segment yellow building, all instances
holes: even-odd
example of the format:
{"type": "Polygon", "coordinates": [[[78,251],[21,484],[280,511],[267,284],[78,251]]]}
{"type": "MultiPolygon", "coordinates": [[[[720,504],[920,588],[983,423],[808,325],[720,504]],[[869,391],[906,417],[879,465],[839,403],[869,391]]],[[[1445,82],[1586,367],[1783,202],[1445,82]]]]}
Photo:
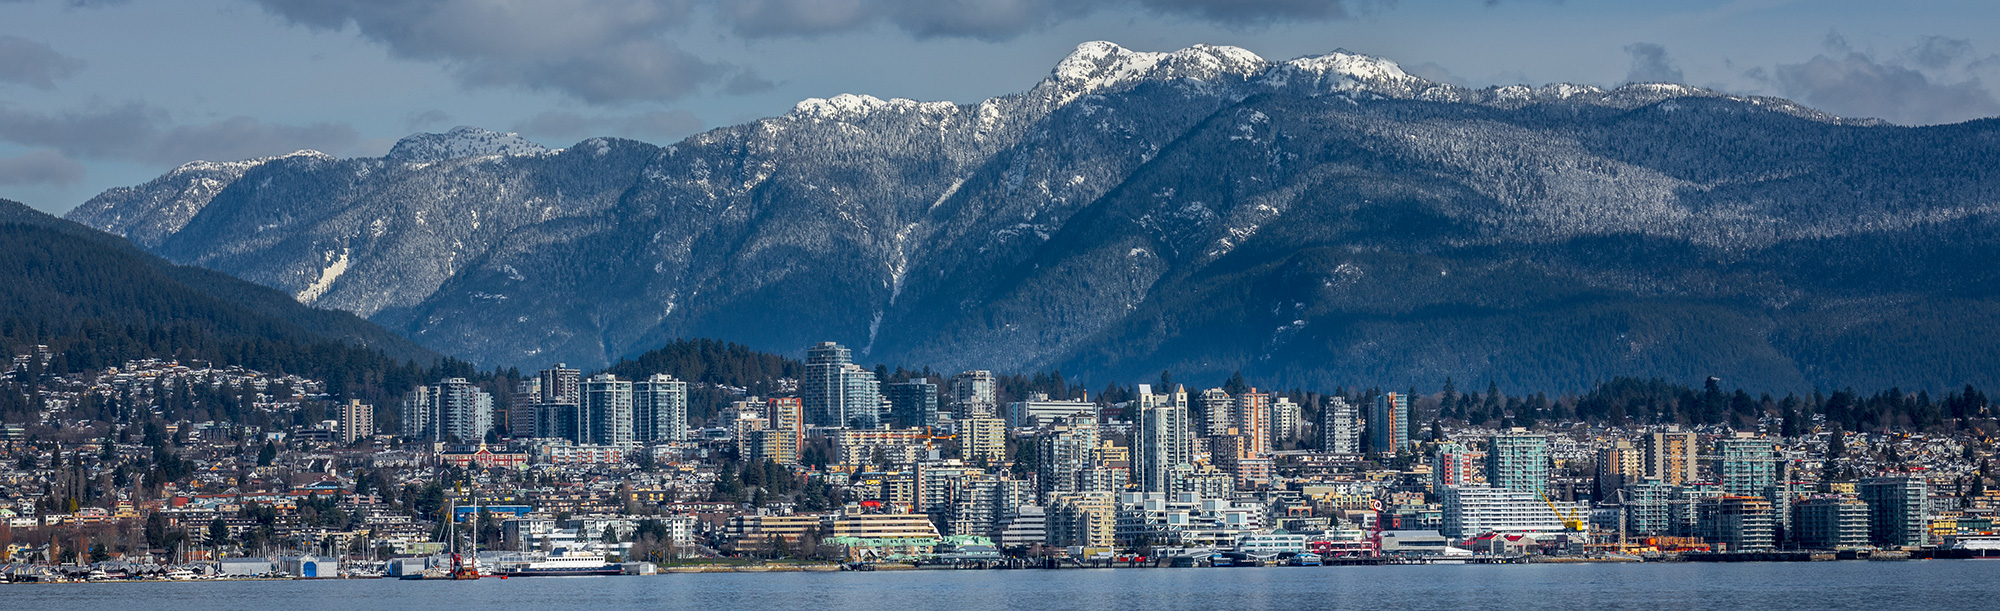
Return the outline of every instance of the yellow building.
{"type": "Polygon", "coordinates": [[[1004,420],[997,418],[970,418],[959,421],[959,437],[963,459],[975,462],[983,458],[990,464],[998,464],[1006,461],[1006,446],[1007,428],[1004,420]]]}

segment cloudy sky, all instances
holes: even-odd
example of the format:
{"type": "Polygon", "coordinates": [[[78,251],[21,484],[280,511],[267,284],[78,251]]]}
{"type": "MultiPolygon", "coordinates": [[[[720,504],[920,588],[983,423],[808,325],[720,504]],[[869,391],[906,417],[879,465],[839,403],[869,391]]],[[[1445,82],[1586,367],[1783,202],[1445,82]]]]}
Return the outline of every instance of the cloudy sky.
{"type": "Polygon", "coordinates": [[[665,144],[697,131],[783,113],[800,99],[847,93],[967,102],[1028,88],[1079,42],[1105,39],[1138,50],[1167,51],[1198,43],[1231,44],[1276,60],[1343,49],[1388,57],[1419,76],[1471,86],[1572,82],[1611,86],[1630,81],[1672,81],[1733,92],[1788,97],[1839,115],[1876,117],[1913,126],[2000,115],[2000,2],[1965,0],[1887,2],[1846,0],[786,0],[0,0],[0,196],[60,214],[106,188],[143,182],[185,161],[242,159],[310,148],[344,156],[381,155],[404,134],[468,125],[518,132],[553,147],[604,134],[665,144]]]}

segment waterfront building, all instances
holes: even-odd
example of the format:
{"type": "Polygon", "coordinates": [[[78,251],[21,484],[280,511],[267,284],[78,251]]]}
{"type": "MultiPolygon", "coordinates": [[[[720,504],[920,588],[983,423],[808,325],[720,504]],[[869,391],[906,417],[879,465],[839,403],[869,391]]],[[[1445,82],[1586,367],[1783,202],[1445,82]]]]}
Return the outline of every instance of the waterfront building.
{"type": "Polygon", "coordinates": [[[1698,527],[1702,536],[1720,551],[1740,551],[1770,549],[1775,546],[1775,528],[1771,505],[1767,500],[1757,496],[1724,495],[1699,500],[1696,507],[1698,527]]]}
{"type": "MultiPolygon", "coordinates": [[[[1006,460],[1006,445],[1007,429],[1005,421],[995,417],[973,417],[956,421],[962,457],[966,460],[989,465],[998,465],[1006,460]]],[[[985,530],[978,533],[953,533],[956,534],[984,534],[985,530]]]]}
{"type": "Polygon", "coordinates": [[[1677,427],[1671,427],[1667,430],[1654,432],[1644,437],[1646,462],[1645,477],[1659,480],[1667,486],[1682,486],[1696,480],[1696,433],[1679,431],[1677,427]]]}
{"type": "Polygon", "coordinates": [[[1326,399],[1327,403],[1321,414],[1320,432],[1322,436],[1321,447],[1323,451],[1338,454],[1360,454],[1361,431],[1363,427],[1359,408],[1340,396],[1336,395],[1326,399]]]}
{"type": "Polygon", "coordinates": [[[654,374],[645,379],[633,383],[633,440],[643,443],[684,441],[687,435],[687,383],[666,374],[654,374]]]}
{"type": "Polygon", "coordinates": [[[775,515],[738,515],[727,518],[720,536],[725,542],[721,549],[729,553],[758,553],[775,554],[789,551],[807,534],[821,529],[824,516],[807,514],[785,516],[775,515]]]}
{"type": "Polygon", "coordinates": [[[1377,396],[1367,424],[1375,453],[1392,454],[1413,445],[1408,433],[1410,421],[1408,410],[1408,397],[1393,392],[1377,396]]]}
{"type": "Polygon", "coordinates": [[[600,373],[582,384],[579,417],[580,444],[615,446],[627,445],[635,442],[633,427],[633,382],[621,380],[608,373],[600,373]]]}
{"type": "Polygon", "coordinates": [[[1150,385],[1142,384],[1138,386],[1138,425],[1135,434],[1136,470],[1141,490],[1148,492],[1167,492],[1171,487],[1171,474],[1178,468],[1192,468],[1192,435],[1188,415],[1187,395],[1183,387],[1177,387],[1172,393],[1154,394],[1150,385]]]}
{"type": "Polygon", "coordinates": [[[1047,530],[1047,515],[1044,507],[1036,505],[1021,505],[1002,516],[990,537],[994,543],[1004,549],[1015,549],[1048,541],[1047,530]]]}
{"type": "Polygon", "coordinates": [[[1263,558],[1272,558],[1281,553],[1288,552],[1295,553],[1306,553],[1309,539],[1308,535],[1284,533],[1249,533],[1238,536],[1233,546],[1235,550],[1263,558]]]}
{"type": "Polygon", "coordinates": [[[1857,487],[1859,498],[1869,507],[1870,543],[1883,547],[1911,547],[1925,545],[1928,535],[1926,509],[1928,505],[1928,489],[1924,478],[1912,476],[1888,476],[1863,479],[1857,487]]]}
{"type": "Polygon", "coordinates": [[[938,386],[926,378],[913,378],[907,381],[887,385],[884,392],[890,407],[890,425],[898,428],[931,427],[938,425],[938,386]]]}
{"type": "Polygon", "coordinates": [[[851,350],[834,342],[823,342],[807,350],[807,357],[799,389],[808,425],[830,428],[875,428],[879,424],[882,401],[878,378],[873,373],[851,362],[851,350]]]}
{"type": "Polygon", "coordinates": [[[948,480],[949,492],[948,510],[944,522],[950,535],[988,535],[1000,525],[1002,518],[1022,506],[1034,504],[1034,490],[1027,480],[1008,479],[1000,475],[973,472],[959,475],[948,480]]]}
{"type": "Polygon", "coordinates": [[[952,377],[949,382],[951,408],[954,418],[960,419],[973,418],[988,418],[997,416],[996,379],[992,371],[976,370],[963,372],[952,377]]]}
{"type": "Polygon", "coordinates": [[[1621,510],[1625,512],[1626,528],[1630,535],[1670,535],[1673,531],[1669,507],[1674,496],[1674,488],[1656,479],[1643,479],[1627,482],[1622,489],[1623,496],[1619,500],[1621,510]]]}
{"type": "Polygon", "coordinates": [[[339,406],[337,437],[342,445],[350,445],[362,439],[368,438],[374,434],[374,406],[362,403],[358,400],[351,399],[339,406]]]}
{"type": "Polygon", "coordinates": [[[1777,455],[1775,443],[1771,439],[1757,437],[1754,433],[1738,432],[1734,436],[1716,440],[1715,448],[1718,461],[1716,470],[1722,494],[1737,496],[1760,496],[1765,494],[1768,488],[1777,483],[1777,455]]]}
{"type": "Polygon", "coordinates": [[[1047,507],[1046,518],[1047,540],[1051,545],[1066,547],[1080,547],[1088,549],[1110,549],[1114,544],[1116,517],[1115,494],[1110,492],[1086,491],[1053,495],[1047,507]]]}
{"type": "Polygon", "coordinates": [[[1486,476],[1488,485],[1498,488],[1528,493],[1535,498],[1542,498],[1547,489],[1548,479],[1548,439],[1546,435],[1530,434],[1523,428],[1516,427],[1509,432],[1492,436],[1486,458],[1486,476]]]}
{"type": "MultiPolygon", "coordinates": [[[[1542,498],[1529,492],[1488,486],[1456,486],[1445,488],[1440,495],[1442,502],[1442,533],[1457,540],[1487,532],[1517,533],[1530,532],[1559,532],[1565,528],[1542,498]]],[[[1584,509],[1571,504],[1562,503],[1571,511],[1582,513],[1584,509]]]]}
{"type": "Polygon", "coordinates": [[[1828,494],[1812,496],[1794,504],[1794,534],[1799,547],[1809,549],[1836,550],[1866,547],[1870,542],[1870,522],[1868,504],[1853,496],[1828,494]]]}

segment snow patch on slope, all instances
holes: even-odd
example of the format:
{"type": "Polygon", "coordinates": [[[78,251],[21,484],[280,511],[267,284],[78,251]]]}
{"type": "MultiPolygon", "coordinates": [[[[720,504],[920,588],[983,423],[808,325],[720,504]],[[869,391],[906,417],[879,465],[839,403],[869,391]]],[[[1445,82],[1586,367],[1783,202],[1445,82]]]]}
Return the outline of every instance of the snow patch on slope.
{"type": "Polygon", "coordinates": [[[348,269],[350,260],[350,253],[348,249],[343,248],[337,259],[321,271],[319,278],[296,295],[296,300],[305,305],[311,305],[326,293],[332,286],[348,269]]]}

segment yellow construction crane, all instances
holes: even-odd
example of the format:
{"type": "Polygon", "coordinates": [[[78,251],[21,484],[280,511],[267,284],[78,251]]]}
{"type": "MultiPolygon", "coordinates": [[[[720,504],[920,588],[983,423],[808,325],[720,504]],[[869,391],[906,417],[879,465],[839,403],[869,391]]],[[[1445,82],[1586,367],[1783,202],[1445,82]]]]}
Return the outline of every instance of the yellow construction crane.
{"type": "Polygon", "coordinates": [[[1545,490],[1541,495],[1542,499],[1568,531],[1577,532],[1586,532],[1588,528],[1587,522],[1578,514],[1565,514],[1550,498],[1545,490]]]}

